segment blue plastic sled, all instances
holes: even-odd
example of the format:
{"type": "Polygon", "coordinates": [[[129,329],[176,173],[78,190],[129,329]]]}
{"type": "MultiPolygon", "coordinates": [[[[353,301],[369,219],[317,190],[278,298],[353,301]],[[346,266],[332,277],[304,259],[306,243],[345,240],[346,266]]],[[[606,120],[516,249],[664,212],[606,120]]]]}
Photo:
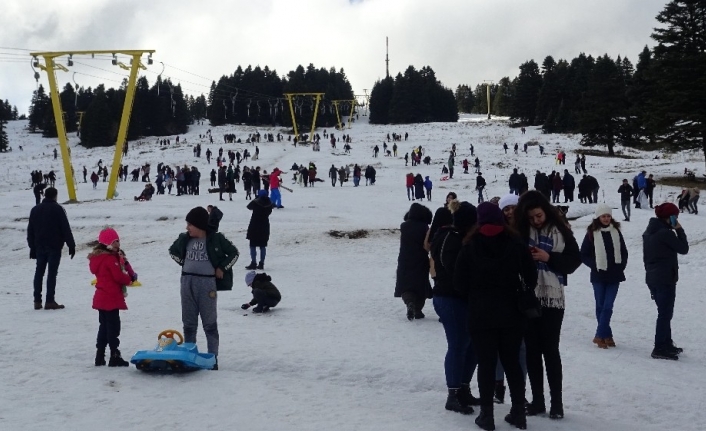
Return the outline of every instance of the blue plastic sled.
{"type": "Polygon", "coordinates": [[[192,343],[183,343],[183,338],[182,334],[175,330],[164,330],[158,336],[158,343],[154,350],[144,350],[136,352],[132,357],[130,362],[135,364],[136,368],[143,371],[170,371],[174,372],[193,371],[203,369],[212,369],[216,363],[215,355],[208,353],[199,353],[196,344],[192,343]],[[177,336],[178,342],[174,337],[177,336]]]}

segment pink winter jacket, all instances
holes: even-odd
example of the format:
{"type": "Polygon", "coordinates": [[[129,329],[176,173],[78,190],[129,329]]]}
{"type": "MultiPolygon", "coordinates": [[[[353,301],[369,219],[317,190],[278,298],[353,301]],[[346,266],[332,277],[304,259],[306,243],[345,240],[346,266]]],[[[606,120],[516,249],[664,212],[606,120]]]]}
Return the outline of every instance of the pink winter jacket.
{"type": "Polygon", "coordinates": [[[116,253],[105,251],[96,250],[89,255],[89,267],[91,272],[95,275],[97,280],[93,300],[92,309],[108,311],[117,309],[122,310],[127,310],[127,306],[125,300],[122,290],[122,286],[129,285],[132,281],[130,275],[121,267],[120,258],[116,253]]]}

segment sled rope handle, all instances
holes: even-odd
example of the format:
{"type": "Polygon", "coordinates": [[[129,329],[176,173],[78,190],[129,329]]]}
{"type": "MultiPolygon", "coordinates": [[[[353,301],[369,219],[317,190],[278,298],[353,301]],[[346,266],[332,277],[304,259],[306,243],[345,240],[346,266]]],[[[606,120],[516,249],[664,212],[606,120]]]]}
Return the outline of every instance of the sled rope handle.
{"type": "Polygon", "coordinates": [[[158,338],[158,340],[162,338],[163,336],[167,338],[174,339],[175,335],[179,339],[174,341],[177,341],[177,345],[181,345],[184,341],[184,337],[183,336],[179,331],[171,329],[168,329],[163,331],[159,333],[158,338]]]}

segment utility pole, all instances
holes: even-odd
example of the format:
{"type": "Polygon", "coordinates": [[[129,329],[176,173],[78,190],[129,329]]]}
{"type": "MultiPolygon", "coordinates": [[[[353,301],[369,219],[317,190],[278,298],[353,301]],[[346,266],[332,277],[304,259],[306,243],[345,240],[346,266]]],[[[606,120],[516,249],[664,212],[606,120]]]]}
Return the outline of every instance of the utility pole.
{"type": "Polygon", "coordinates": [[[487,100],[488,114],[487,119],[490,120],[491,118],[491,103],[490,90],[490,86],[493,82],[493,80],[483,80],[485,81],[482,81],[486,83],[487,93],[487,100]]]}
{"type": "Polygon", "coordinates": [[[390,77],[389,70],[389,41],[387,36],[386,38],[386,61],[385,59],[386,65],[386,78],[388,78],[390,77]]]}

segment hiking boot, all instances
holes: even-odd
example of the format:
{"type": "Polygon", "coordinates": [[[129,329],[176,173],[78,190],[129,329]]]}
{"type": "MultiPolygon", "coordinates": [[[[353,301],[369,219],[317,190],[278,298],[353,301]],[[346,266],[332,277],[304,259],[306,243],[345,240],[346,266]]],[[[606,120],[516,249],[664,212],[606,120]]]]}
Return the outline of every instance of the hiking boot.
{"type": "Polygon", "coordinates": [[[111,348],[110,360],[109,358],[108,366],[111,367],[127,367],[129,366],[129,362],[125,361],[121,356],[121,352],[117,349],[113,350],[111,348]]]}
{"type": "Polygon", "coordinates": [[[605,339],[600,339],[599,337],[598,341],[599,340],[596,344],[598,348],[607,349],[608,347],[608,346],[605,339]]]}
{"type": "Polygon", "coordinates": [[[523,406],[513,406],[511,409],[509,414],[505,416],[505,421],[519,429],[523,429],[523,430],[527,428],[527,424],[525,412],[523,406]]]}
{"type": "Polygon", "coordinates": [[[667,349],[675,352],[678,354],[679,354],[683,353],[683,349],[679,347],[677,347],[675,343],[672,340],[671,346],[667,349]]]}
{"type": "Polygon", "coordinates": [[[425,318],[425,314],[424,313],[420,311],[416,311],[414,315],[414,318],[417,319],[423,319],[425,318]]]}
{"type": "Polygon", "coordinates": [[[260,261],[256,268],[256,269],[260,270],[264,270],[264,262],[260,261]]]}
{"type": "Polygon", "coordinates": [[[465,405],[462,401],[461,389],[453,388],[448,388],[448,394],[445,409],[451,411],[457,412],[463,414],[470,414],[474,413],[474,409],[469,405],[465,405]]]}
{"type": "Polygon", "coordinates": [[[64,309],[65,307],[64,305],[56,303],[54,300],[53,302],[49,302],[45,303],[44,308],[46,310],[51,310],[64,309]]]}
{"type": "Polygon", "coordinates": [[[544,402],[537,402],[533,401],[530,403],[528,403],[525,407],[526,416],[535,416],[539,414],[543,414],[546,413],[546,408],[544,402]]]}
{"type": "Polygon", "coordinates": [[[609,337],[604,340],[607,346],[610,347],[616,347],[616,344],[613,338],[611,337],[609,337]]]}
{"type": "Polygon", "coordinates": [[[598,344],[602,339],[598,337],[594,337],[592,341],[594,344],[598,344]]]}
{"type": "Polygon", "coordinates": [[[34,309],[36,310],[40,310],[44,307],[42,307],[42,302],[40,301],[35,301],[34,304],[34,309]]]}
{"type": "Polygon", "coordinates": [[[249,265],[244,268],[250,270],[255,270],[257,267],[256,263],[253,261],[249,265]]]}
{"type": "Polygon", "coordinates": [[[414,304],[411,302],[407,304],[407,313],[406,315],[408,320],[410,321],[414,320],[415,312],[414,308],[414,304]]]}
{"type": "Polygon", "coordinates": [[[677,360],[679,359],[678,354],[675,350],[664,349],[658,348],[654,348],[651,354],[651,358],[658,359],[677,360]]]}
{"type": "Polygon", "coordinates": [[[503,381],[499,380],[500,381],[496,381],[495,385],[494,402],[499,404],[503,404],[504,402],[504,398],[506,390],[506,388],[503,381]]]}
{"type": "Polygon", "coordinates": [[[470,406],[474,406],[480,405],[479,399],[473,396],[470,390],[469,384],[461,384],[461,388],[459,390],[458,394],[459,400],[462,405],[470,406]]]}
{"type": "Polygon", "coordinates": [[[96,350],[95,365],[96,366],[104,366],[106,365],[105,354],[105,348],[99,348],[96,350]]]}
{"type": "Polygon", "coordinates": [[[490,406],[481,406],[480,414],[478,416],[475,420],[476,425],[477,425],[482,429],[488,431],[494,431],[495,429],[494,418],[493,413],[493,409],[492,405],[490,406]]]}

